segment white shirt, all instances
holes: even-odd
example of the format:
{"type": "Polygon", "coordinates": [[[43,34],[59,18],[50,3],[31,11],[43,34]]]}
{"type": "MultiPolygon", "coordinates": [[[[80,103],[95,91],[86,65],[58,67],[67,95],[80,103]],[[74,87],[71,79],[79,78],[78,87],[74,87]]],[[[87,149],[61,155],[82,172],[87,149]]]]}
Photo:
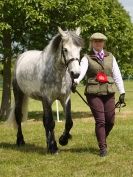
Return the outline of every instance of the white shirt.
{"type": "MultiPolygon", "coordinates": [[[[113,55],[113,66],[112,68],[113,78],[118,89],[120,94],[125,93],[124,85],[120,70],[116,61],[115,57],[113,55]]],[[[87,57],[85,56],[81,59],[80,68],[80,76],[76,79],[74,79],[74,82],[78,84],[79,84],[79,83],[85,76],[88,69],[89,64],[88,61],[87,57]]]]}

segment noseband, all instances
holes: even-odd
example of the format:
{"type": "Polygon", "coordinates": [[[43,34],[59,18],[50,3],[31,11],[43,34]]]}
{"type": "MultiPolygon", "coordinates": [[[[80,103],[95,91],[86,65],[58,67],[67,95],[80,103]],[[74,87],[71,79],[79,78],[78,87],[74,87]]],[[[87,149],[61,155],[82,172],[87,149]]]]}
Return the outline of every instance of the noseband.
{"type": "MultiPolygon", "coordinates": [[[[77,60],[79,63],[80,65],[80,62],[78,58],[72,58],[67,61],[66,62],[66,58],[64,58],[65,64],[68,68],[68,66],[69,64],[74,61],[77,60]]],[[[63,57],[64,57],[64,56],[63,55],[63,57]]]]}
{"type": "Polygon", "coordinates": [[[66,58],[63,48],[63,44],[62,47],[62,51],[61,52],[63,56],[65,65],[66,65],[67,68],[69,64],[74,61],[77,60],[79,63],[80,65],[80,60],[77,58],[72,58],[67,61],[66,58]]]}

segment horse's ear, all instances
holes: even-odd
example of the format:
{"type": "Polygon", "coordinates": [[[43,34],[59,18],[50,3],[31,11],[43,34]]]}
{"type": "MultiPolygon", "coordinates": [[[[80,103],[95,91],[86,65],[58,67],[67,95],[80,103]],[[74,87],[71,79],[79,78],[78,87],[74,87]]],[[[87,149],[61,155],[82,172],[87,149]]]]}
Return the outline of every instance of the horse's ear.
{"type": "Polygon", "coordinates": [[[76,29],[76,34],[79,36],[81,32],[81,28],[79,27],[77,28],[76,29]]]}
{"type": "Polygon", "coordinates": [[[59,27],[58,26],[58,30],[62,37],[65,38],[67,37],[67,34],[59,27]]]}

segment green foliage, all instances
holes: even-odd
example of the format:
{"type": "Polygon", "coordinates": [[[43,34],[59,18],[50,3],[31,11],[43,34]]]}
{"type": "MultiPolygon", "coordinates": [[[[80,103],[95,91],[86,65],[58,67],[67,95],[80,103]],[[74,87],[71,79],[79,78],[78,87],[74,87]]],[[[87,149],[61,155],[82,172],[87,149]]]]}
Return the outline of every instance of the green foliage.
{"type": "Polygon", "coordinates": [[[132,78],[133,80],[133,65],[130,63],[124,63],[123,65],[123,69],[122,74],[123,72],[124,77],[129,79],[132,78]]]}
{"type": "MultiPolygon", "coordinates": [[[[131,72],[123,66],[127,63],[133,64],[133,48],[130,46],[133,46],[133,25],[130,18],[128,14],[120,4],[117,0],[79,0],[41,0],[0,0],[0,12],[1,16],[0,25],[0,39],[2,39],[3,31],[7,29],[11,31],[12,37],[13,54],[17,54],[21,51],[28,49],[43,49],[48,42],[55,33],[57,33],[57,26],[60,26],[64,29],[75,29],[75,27],[80,26],[82,30],[82,35],[84,38],[86,43],[84,51],[87,52],[89,43],[89,38],[91,34],[98,31],[104,33],[108,38],[107,46],[108,50],[113,53],[122,69],[123,73],[131,72]]],[[[0,41],[0,51],[2,54],[2,44],[0,41]]]]}

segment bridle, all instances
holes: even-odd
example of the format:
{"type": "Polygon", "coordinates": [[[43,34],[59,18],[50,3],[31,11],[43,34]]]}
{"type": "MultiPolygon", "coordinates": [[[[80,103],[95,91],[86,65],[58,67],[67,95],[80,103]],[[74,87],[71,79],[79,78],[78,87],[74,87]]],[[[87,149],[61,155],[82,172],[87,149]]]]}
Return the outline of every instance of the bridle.
{"type": "Polygon", "coordinates": [[[67,69],[68,67],[68,66],[70,63],[74,61],[78,61],[80,65],[80,59],[76,58],[72,58],[67,61],[63,48],[63,43],[62,45],[61,56],[63,56],[64,62],[67,69]]]}

